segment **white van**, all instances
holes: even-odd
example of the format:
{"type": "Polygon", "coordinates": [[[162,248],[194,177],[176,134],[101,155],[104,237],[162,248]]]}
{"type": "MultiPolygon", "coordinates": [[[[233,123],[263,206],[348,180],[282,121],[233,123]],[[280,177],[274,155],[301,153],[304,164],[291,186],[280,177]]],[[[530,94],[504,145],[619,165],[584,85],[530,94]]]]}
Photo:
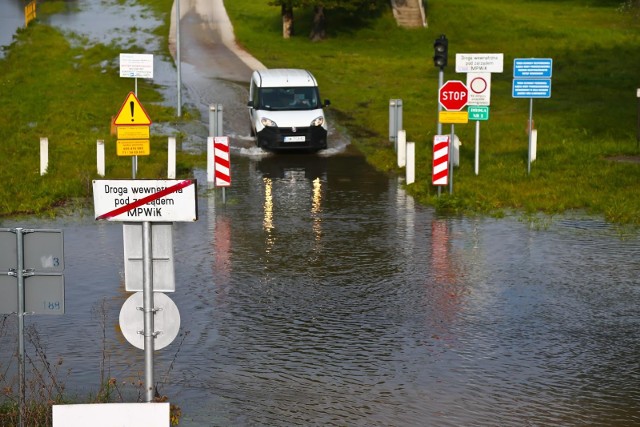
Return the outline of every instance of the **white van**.
{"type": "Polygon", "coordinates": [[[321,101],[316,79],[309,71],[300,69],[268,69],[253,72],[251,79],[248,104],[251,123],[252,136],[256,137],[256,146],[271,150],[319,150],[327,147],[327,124],[322,107],[330,104],[329,100],[321,101]]]}

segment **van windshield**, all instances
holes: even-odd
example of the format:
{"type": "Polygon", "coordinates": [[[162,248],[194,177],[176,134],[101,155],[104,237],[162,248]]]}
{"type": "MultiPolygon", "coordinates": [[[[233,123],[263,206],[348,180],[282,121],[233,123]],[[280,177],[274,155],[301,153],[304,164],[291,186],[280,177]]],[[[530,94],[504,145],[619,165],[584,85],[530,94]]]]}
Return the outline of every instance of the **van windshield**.
{"type": "Polygon", "coordinates": [[[318,89],[317,87],[274,87],[272,88],[261,88],[259,94],[259,108],[269,110],[309,110],[321,108],[318,89]]]}

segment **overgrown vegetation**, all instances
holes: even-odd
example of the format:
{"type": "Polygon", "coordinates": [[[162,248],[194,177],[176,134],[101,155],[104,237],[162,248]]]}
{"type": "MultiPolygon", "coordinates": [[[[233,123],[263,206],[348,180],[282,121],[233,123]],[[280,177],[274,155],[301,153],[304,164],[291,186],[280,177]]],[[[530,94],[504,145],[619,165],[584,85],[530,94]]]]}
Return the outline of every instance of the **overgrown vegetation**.
{"type": "MultiPolygon", "coordinates": [[[[311,69],[321,83],[324,97],[332,99],[333,117],[350,130],[353,141],[376,167],[384,171],[397,171],[394,150],[388,139],[388,101],[393,98],[404,99],[404,124],[408,140],[416,142],[417,168],[416,183],[407,188],[420,202],[435,206],[440,212],[502,214],[510,210],[553,213],[579,209],[614,222],[640,224],[639,148],[636,139],[638,70],[640,65],[640,30],[635,3],[612,0],[500,0],[485,2],[462,0],[433,0],[428,2],[429,29],[398,29],[390,9],[376,21],[352,20],[350,16],[328,15],[330,35],[324,42],[310,43],[304,17],[296,20],[298,34],[287,40],[282,39],[280,13],[266,1],[226,0],[226,6],[240,43],[268,67],[303,67],[311,69]],[[442,33],[449,38],[449,65],[445,71],[445,80],[465,79],[464,75],[455,73],[455,53],[504,53],[504,73],[493,74],[490,120],[481,124],[479,176],[474,173],[475,123],[455,126],[461,141],[461,166],[454,171],[454,195],[445,190],[440,198],[431,183],[432,139],[436,132],[438,70],[432,65],[433,41],[442,33]],[[552,99],[534,100],[534,120],[538,133],[537,159],[532,165],[531,174],[527,174],[527,128],[529,100],[511,98],[512,59],[528,57],[553,58],[552,99]]],[[[299,12],[311,16],[313,10],[299,12]]]]}

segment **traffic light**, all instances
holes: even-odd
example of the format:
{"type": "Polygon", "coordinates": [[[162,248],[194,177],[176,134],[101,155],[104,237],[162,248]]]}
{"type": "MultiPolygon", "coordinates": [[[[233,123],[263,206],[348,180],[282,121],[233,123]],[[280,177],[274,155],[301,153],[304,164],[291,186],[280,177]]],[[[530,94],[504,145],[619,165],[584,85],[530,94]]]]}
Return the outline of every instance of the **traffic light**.
{"type": "Polygon", "coordinates": [[[442,69],[447,66],[448,50],[448,41],[445,35],[443,34],[435,40],[434,45],[434,55],[433,59],[434,61],[434,65],[442,69]]]}

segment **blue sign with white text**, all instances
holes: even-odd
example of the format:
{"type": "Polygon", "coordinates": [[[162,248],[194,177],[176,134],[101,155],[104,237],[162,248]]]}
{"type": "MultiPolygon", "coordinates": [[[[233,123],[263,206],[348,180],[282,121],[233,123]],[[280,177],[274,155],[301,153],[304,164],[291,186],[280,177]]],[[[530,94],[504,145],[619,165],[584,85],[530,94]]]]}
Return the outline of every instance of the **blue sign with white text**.
{"type": "Polygon", "coordinates": [[[551,79],[539,79],[519,78],[521,79],[513,78],[512,95],[513,98],[551,98],[551,79]]]}
{"type": "Polygon", "coordinates": [[[552,78],[552,58],[519,58],[514,60],[514,77],[529,78],[552,78]]]}

